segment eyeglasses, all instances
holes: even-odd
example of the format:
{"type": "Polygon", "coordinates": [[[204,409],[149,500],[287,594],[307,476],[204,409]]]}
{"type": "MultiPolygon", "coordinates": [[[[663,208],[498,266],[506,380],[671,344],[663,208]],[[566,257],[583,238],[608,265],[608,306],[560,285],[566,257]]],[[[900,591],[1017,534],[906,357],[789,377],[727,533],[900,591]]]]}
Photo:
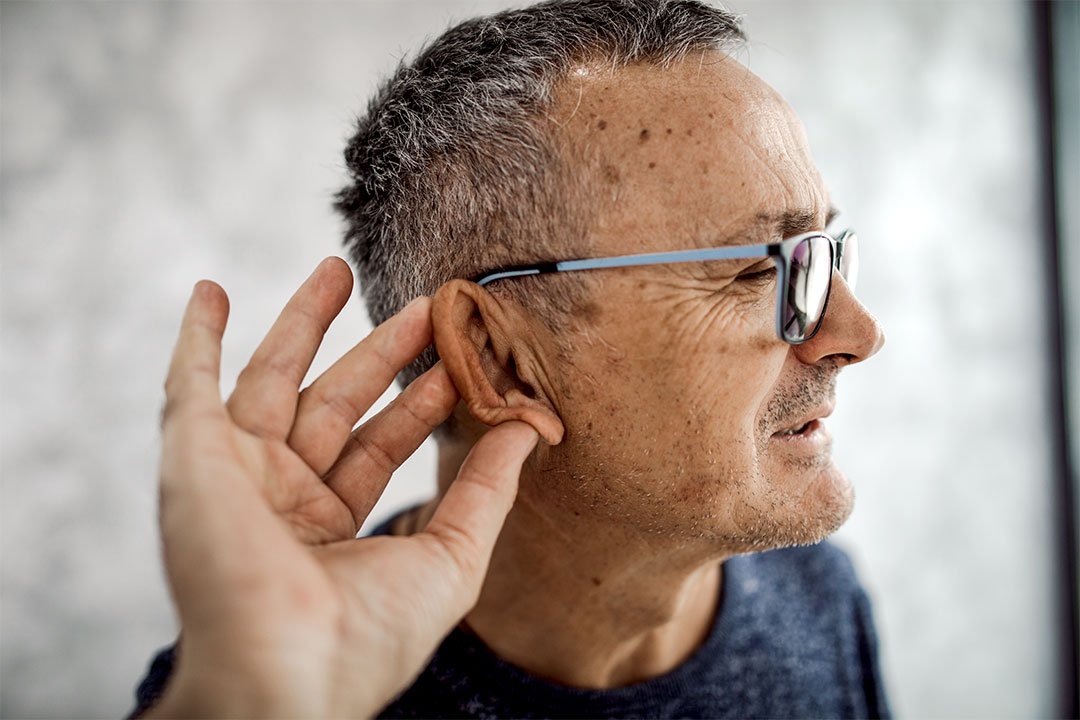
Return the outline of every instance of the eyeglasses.
{"type": "Polygon", "coordinates": [[[474,277],[472,281],[482,286],[500,280],[524,276],[559,272],[704,261],[772,257],[778,272],[776,318],[777,336],[785,342],[795,345],[808,341],[817,333],[823,320],[831,289],[832,269],[836,268],[853,291],[858,271],[858,241],[854,230],[846,229],[835,238],[824,232],[809,232],[792,237],[777,243],[710,248],[559,261],[508,267],[486,272],[474,277]]]}

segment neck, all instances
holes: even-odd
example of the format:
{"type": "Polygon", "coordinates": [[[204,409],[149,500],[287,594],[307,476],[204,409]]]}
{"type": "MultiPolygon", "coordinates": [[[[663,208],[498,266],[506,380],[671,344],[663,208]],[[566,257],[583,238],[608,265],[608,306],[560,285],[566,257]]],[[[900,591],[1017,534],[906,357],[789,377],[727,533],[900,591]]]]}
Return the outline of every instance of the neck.
{"type": "MultiPolygon", "coordinates": [[[[601,689],[623,686],[665,674],[687,659],[709,635],[718,602],[722,559],[682,543],[665,542],[653,536],[646,537],[583,513],[565,512],[532,500],[532,480],[526,471],[521,477],[521,489],[498,540],[477,606],[466,616],[467,625],[501,658],[533,674],[570,686],[601,689]]],[[[467,451],[439,449],[439,489],[448,487],[467,451]]],[[[437,503],[437,497],[421,511],[420,528],[437,503]]]]}

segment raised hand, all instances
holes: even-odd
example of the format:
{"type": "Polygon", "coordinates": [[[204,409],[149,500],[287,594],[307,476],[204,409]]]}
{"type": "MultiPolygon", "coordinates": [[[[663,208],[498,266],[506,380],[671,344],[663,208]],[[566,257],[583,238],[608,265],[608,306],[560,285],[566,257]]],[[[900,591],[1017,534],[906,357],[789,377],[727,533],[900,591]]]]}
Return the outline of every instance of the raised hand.
{"type": "Polygon", "coordinates": [[[166,383],[161,474],[161,528],[167,572],[183,628],[178,667],[161,702],[150,716],[364,716],[376,712],[415,677],[442,637],[475,604],[493,546],[516,493],[518,474],[539,436],[530,425],[511,421],[490,430],[475,446],[424,531],[408,537],[354,538],[394,471],[452,411],[459,397],[441,364],[421,376],[382,411],[354,431],[353,426],[405,366],[431,342],[430,299],[421,297],[374,331],[301,392],[298,388],[329,326],[351,294],[352,274],[342,259],[325,260],[293,296],[239,377],[233,395],[223,405],[218,388],[221,341],[228,313],[228,300],[222,288],[206,280],[196,285],[186,311],[166,383]]]}

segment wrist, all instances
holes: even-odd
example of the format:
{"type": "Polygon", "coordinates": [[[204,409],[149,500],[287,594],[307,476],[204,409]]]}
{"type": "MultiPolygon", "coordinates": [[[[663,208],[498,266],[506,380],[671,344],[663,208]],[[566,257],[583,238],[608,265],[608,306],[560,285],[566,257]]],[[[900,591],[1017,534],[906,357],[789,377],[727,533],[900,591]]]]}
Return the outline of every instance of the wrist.
{"type": "Polygon", "coordinates": [[[372,703],[365,693],[357,692],[360,688],[354,686],[343,706],[317,692],[300,692],[294,683],[261,683],[250,677],[225,673],[219,667],[207,672],[188,669],[181,662],[160,700],[144,713],[140,718],[280,718],[373,717],[385,703],[372,703]]]}
{"type": "Polygon", "coordinates": [[[147,718],[224,718],[277,717],[302,714],[294,708],[284,708],[280,702],[243,683],[205,680],[196,681],[188,677],[178,675],[171,680],[160,700],[140,717],[147,718]]]}

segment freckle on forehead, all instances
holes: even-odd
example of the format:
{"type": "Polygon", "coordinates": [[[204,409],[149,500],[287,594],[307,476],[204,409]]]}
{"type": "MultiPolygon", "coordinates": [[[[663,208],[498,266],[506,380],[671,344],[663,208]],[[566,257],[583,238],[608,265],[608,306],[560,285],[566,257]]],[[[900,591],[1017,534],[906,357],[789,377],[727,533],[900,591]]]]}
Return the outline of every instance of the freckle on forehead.
{"type": "Polygon", "coordinates": [[[644,128],[640,131],[639,138],[639,142],[646,142],[650,136],[650,132],[648,128],[644,128]]]}
{"type": "Polygon", "coordinates": [[[607,124],[606,120],[602,119],[601,118],[597,124],[598,130],[602,130],[606,129],[607,125],[607,124]]]}

